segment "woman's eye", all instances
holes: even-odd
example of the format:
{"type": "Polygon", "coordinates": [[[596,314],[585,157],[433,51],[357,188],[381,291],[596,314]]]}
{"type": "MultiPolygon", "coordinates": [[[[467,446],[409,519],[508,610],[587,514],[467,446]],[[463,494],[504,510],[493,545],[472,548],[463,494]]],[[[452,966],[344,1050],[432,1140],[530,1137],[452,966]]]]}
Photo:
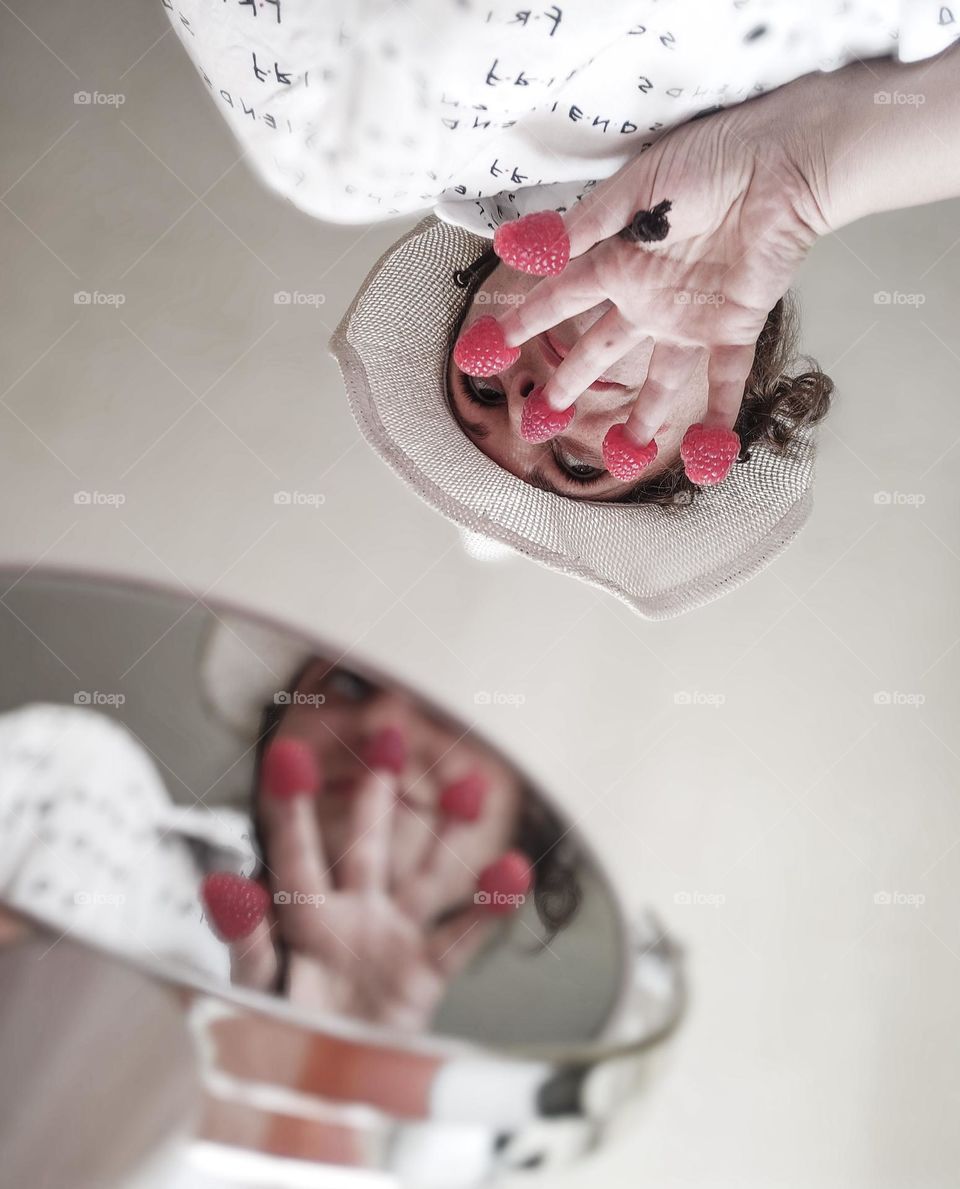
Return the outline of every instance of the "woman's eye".
{"type": "Polygon", "coordinates": [[[506,397],[505,393],[484,383],[481,379],[464,375],[465,388],[468,398],[478,404],[488,407],[495,407],[505,403],[506,397]]]}
{"type": "Polygon", "coordinates": [[[579,481],[585,481],[593,479],[604,473],[602,469],[582,461],[560,449],[554,453],[557,463],[561,470],[570,477],[579,481]]]}
{"type": "Polygon", "coordinates": [[[337,668],[328,674],[323,684],[330,693],[351,701],[359,702],[364,700],[375,692],[376,687],[364,678],[353,672],[344,668],[337,668]]]}

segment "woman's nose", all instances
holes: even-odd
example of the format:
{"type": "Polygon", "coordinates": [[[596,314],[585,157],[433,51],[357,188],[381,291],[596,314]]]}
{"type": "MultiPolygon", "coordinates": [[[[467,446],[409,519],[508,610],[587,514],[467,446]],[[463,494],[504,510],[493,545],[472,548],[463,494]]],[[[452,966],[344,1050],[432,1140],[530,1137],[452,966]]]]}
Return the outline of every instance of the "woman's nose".
{"type": "MultiPolygon", "coordinates": [[[[602,436],[612,423],[625,420],[637,395],[623,387],[599,391],[588,389],[577,396],[575,417],[569,435],[585,434],[602,436]]],[[[536,387],[544,386],[555,369],[545,364],[530,366],[521,359],[503,378],[507,401],[509,421],[513,433],[520,437],[520,425],[524,403],[536,387]]]]}

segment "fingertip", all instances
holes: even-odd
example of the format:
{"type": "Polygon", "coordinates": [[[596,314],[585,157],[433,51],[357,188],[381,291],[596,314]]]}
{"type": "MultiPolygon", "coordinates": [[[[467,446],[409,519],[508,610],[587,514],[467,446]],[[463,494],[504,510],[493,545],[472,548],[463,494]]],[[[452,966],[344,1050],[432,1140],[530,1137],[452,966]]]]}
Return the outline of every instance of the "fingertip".
{"type": "Polygon", "coordinates": [[[266,748],[261,765],[261,785],[267,796],[277,800],[288,800],[293,797],[317,795],[322,787],[322,774],[319,761],[313,748],[304,740],[293,737],[283,737],[271,741],[266,748]]]}
{"type": "Polygon", "coordinates": [[[389,774],[401,775],[407,765],[408,753],[406,737],[398,726],[388,725],[375,732],[365,743],[361,753],[363,762],[372,770],[381,770],[389,774]]]}
{"type": "Polygon", "coordinates": [[[200,896],[214,933],[223,941],[228,943],[248,937],[257,927],[265,917],[270,904],[270,894],[261,884],[231,872],[214,872],[204,877],[201,883],[200,896]]]}

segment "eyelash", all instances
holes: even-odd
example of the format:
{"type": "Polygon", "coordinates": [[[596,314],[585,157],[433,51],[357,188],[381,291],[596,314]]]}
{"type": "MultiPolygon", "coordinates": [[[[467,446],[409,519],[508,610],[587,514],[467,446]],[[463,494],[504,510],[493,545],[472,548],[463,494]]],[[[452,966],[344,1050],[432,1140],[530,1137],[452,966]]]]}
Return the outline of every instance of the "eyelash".
{"type": "MultiPolygon", "coordinates": [[[[493,408],[502,406],[506,400],[506,395],[498,390],[486,387],[484,391],[497,399],[486,400],[481,397],[475,385],[477,380],[462,373],[459,373],[464,394],[468,401],[481,408],[493,408]]],[[[551,450],[557,467],[569,481],[579,485],[590,485],[603,475],[603,471],[595,469],[591,475],[579,475],[569,469],[558,455],[555,450],[551,450]]]]}

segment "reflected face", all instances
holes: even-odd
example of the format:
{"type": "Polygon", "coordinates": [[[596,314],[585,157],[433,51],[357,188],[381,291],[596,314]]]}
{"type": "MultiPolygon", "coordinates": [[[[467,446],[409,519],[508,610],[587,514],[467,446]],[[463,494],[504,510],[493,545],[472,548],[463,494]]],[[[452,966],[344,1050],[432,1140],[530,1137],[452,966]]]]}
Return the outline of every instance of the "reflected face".
{"type": "Polygon", "coordinates": [[[407,761],[400,778],[400,802],[394,815],[390,865],[392,879],[402,879],[421,862],[440,834],[445,849],[445,892],[443,909],[452,908],[473,896],[478,873],[512,846],[524,792],[514,771],[488,748],[464,733],[463,728],[446,722],[405,691],[394,687],[375,685],[351,671],[318,657],[309,663],[297,685],[297,698],[285,710],[273,738],[294,737],[312,747],[326,780],[316,806],[328,859],[333,867],[348,847],[351,794],[370,772],[362,757],[372,738],[386,727],[398,729],[406,741],[407,761]],[[475,772],[482,774],[487,790],[480,818],[474,822],[451,822],[437,811],[441,790],[475,772]]]}
{"type": "MultiPolygon", "coordinates": [[[[567,431],[548,442],[536,445],[523,441],[519,431],[523,404],[534,388],[544,384],[577,341],[611,306],[606,301],[523,344],[518,362],[497,376],[482,378],[468,377],[449,359],[447,378],[450,406],[465,435],[482,451],[509,472],[534,485],[571,498],[598,501],[621,501],[637,485],[616,480],[604,467],[600,448],[610,426],[625,421],[641,390],[654,347],[653,339],[646,339],[604,373],[604,378],[578,397],[575,416],[567,431]]],[[[685,393],[657,434],[658,456],[641,475],[644,482],[673,467],[679,460],[680,443],[687,427],[703,418],[707,404],[707,358],[704,352],[685,393]]],[[[460,331],[484,315],[496,315],[518,302],[540,280],[499,265],[475,292],[460,331]]]]}

